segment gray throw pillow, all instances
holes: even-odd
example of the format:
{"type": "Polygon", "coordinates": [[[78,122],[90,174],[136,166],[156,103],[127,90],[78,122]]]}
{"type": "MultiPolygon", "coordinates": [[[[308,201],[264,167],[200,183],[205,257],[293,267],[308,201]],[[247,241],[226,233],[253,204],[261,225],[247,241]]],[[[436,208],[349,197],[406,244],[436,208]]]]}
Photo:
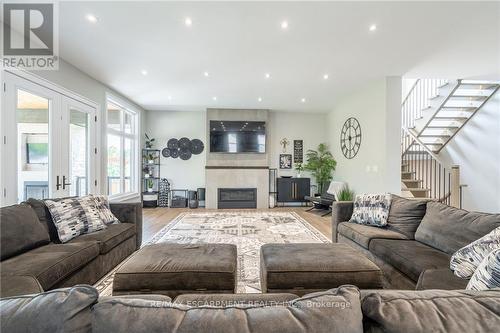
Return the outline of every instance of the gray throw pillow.
{"type": "Polygon", "coordinates": [[[92,324],[94,333],[123,332],[145,333],[156,332],[215,332],[222,333],[231,332],[264,333],[268,332],[323,333],[363,333],[359,290],[354,286],[343,286],[336,289],[307,295],[292,301],[285,305],[271,306],[249,305],[235,305],[224,307],[206,305],[198,307],[174,303],[135,299],[122,299],[114,298],[101,302],[94,306],[92,324]]]}
{"type": "Polygon", "coordinates": [[[28,204],[19,204],[0,208],[0,259],[4,260],[30,250],[50,243],[49,235],[45,228],[39,220],[34,210],[28,204]]]}
{"type": "Polygon", "coordinates": [[[450,267],[458,277],[469,279],[474,273],[486,256],[493,250],[500,248],[500,227],[498,227],[486,235],[466,246],[460,249],[451,256],[450,267]]]}
{"type": "Polygon", "coordinates": [[[4,298],[0,299],[0,332],[61,333],[84,333],[91,332],[91,305],[95,303],[98,298],[98,291],[90,286],[82,285],[78,285],[71,288],[57,289],[38,294],[4,298]]]}
{"type": "Polygon", "coordinates": [[[355,223],[375,226],[379,227],[383,227],[387,225],[388,218],[391,205],[391,194],[364,194],[362,195],[357,195],[354,204],[353,214],[350,221],[355,223]]]}
{"type": "Polygon", "coordinates": [[[106,228],[106,226],[101,219],[96,208],[94,199],[90,196],[84,196],[86,197],[74,198],[69,198],[57,201],[45,200],[45,203],[50,212],[54,224],[57,230],[59,239],[63,244],[78,236],[83,234],[95,232],[106,228]]]}
{"type": "Polygon", "coordinates": [[[414,235],[426,212],[427,204],[428,200],[410,199],[405,198],[392,194],[391,199],[391,204],[387,222],[389,229],[402,233],[410,239],[414,239],[414,235]]]}
{"type": "Polygon", "coordinates": [[[490,252],[484,259],[480,264],[471,278],[468,284],[466,289],[471,290],[485,290],[497,288],[500,288],[500,246],[498,248],[490,252]]]}

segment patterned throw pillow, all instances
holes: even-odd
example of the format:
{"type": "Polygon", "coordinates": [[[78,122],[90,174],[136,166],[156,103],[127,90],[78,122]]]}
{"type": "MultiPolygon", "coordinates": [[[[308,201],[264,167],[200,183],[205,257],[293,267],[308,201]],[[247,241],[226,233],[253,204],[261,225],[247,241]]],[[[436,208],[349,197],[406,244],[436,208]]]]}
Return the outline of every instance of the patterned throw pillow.
{"type": "Polygon", "coordinates": [[[468,284],[466,288],[468,290],[484,290],[496,288],[500,288],[500,247],[499,247],[488,254],[480,264],[473,275],[468,284]]]}
{"type": "Polygon", "coordinates": [[[109,203],[106,197],[102,195],[94,195],[92,196],[95,202],[96,208],[101,219],[103,223],[107,225],[120,223],[120,222],[111,211],[109,207],[109,203]]]}
{"type": "Polygon", "coordinates": [[[90,196],[84,196],[86,197],[62,199],[58,201],[46,200],[44,201],[51,214],[54,224],[57,230],[58,236],[61,243],[65,243],[74,238],[80,235],[94,232],[100,230],[105,229],[106,225],[102,221],[97,211],[94,199],[90,196]]]}
{"type": "Polygon", "coordinates": [[[357,195],[354,204],[353,214],[350,221],[355,223],[382,227],[386,226],[391,204],[391,194],[365,194],[361,195],[357,195]]]}
{"type": "Polygon", "coordinates": [[[484,259],[491,251],[500,247],[500,226],[493,230],[493,231],[460,249],[452,255],[450,263],[450,269],[453,270],[455,275],[459,277],[469,279],[473,275],[477,268],[484,259]]]}

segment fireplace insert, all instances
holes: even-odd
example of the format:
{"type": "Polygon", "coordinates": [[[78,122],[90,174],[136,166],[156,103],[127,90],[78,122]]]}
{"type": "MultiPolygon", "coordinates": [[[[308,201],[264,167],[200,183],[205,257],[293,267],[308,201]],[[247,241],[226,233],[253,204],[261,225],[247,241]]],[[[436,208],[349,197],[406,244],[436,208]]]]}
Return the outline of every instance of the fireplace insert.
{"type": "Polygon", "coordinates": [[[218,209],[233,208],[257,208],[257,188],[218,188],[218,209]]]}

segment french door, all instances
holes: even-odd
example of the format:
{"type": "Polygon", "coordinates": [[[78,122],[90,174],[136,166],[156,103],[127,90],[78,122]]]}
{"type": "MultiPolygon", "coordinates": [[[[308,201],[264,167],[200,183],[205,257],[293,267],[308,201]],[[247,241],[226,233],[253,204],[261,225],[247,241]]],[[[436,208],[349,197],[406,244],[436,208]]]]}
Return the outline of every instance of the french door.
{"type": "Polygon", "coordinates": [[[2,150],[2,205],[13,204],[31,198],[42,199],[87,194],[95,191],[95,164],[95,108],[85,103],[26,79],[7,72],[5,76],[4,95],[2,110],[3,141],[2,150]]]}

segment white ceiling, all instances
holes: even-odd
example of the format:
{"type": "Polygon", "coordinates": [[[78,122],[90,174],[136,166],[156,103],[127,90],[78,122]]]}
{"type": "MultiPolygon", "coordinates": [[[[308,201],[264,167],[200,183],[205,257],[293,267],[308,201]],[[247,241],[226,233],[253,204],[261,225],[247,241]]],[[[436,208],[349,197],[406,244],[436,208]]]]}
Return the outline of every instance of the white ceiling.
{"type": "Polygon", "coordinates": [[[371,80],[384,76],[401,75],[413,77],[489,78],[500,75],[500,54],[499,3],[433,2],[412,3],[408,2],[290,2],[197,2],[62,2],[60,6],[60,56],[78,68],[120,92],[148,110],[201,110],[208,107],[267,108],[276,110],[321,112],[330,111],[340,97],[371,80]],[[90,13],[99,19],[92,24],[85,18],[90,13]],[[185,17],[190,17],[193,23],[190,28],[184,24],[185,17]],[[290,27],[285,31],[279,26],[286,19],[290,27]],[[371,24],[377,24],[376,32],[368,31],[371,24]],[[271,73],[271,79],[265,79],[265,73],[271,73]],[[326,72],[329,76],[328,81],[322,78],[326,72]],[[142,75],[141,70],[147,70],[148,74],[142,75]],[[202,74],[209,71],[208,78],[202,74]]]}

